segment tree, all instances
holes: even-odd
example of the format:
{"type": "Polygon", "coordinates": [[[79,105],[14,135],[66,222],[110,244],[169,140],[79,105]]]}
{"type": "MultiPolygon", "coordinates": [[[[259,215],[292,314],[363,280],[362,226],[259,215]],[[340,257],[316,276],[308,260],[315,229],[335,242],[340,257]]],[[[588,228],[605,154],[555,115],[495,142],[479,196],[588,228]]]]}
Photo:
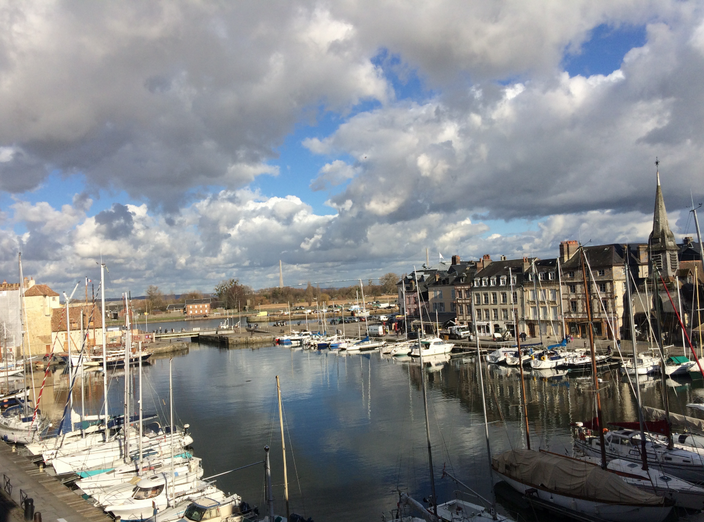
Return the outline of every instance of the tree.
{"type": "Polygon", "coordinates": [[[145,311],[150,312],[156,310],[161,310],[165,308],[165,302],[163,294],[159,289],[158,286],[150,285],[147,290],[147,294],[146,301],[145,311]]]}
{"type": "Polygon", "coordinates": [[[387,273],[379,279],[383,294],[397,294],[397,282],[401,279],[398,275],[394,273],[387,273]]]}
{"type": "Polygon", "coordinates": [[[191,291],[181,295],[181,299],[185,301],[186,300],[203,299],[203,294],[199,291],[195,290],[191,290],[191,291]]]}
{"type": "Polygon", "coordinates": [[[238,280],[234,279],[222,280],[214,289],[215,294],[222,305],[227,309],[232,309],[246,305],[248,299],[252,294],[251,288],[245,285],[240,284],[238,280]]]}

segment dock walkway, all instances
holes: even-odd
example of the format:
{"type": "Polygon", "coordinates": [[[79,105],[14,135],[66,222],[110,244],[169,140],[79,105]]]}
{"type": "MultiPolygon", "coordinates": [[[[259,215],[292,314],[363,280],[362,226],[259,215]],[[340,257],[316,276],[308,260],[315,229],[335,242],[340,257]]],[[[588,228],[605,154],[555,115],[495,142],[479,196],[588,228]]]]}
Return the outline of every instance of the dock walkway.
{"type": "Polygon", "coordinates": [[[12,445],[0,441],[0,475],[1,485],[0,494],[3,498],[0,504],[0,520],[15,522],[24,521],[25,509],[22,501],[26,498],[33,498],[34,514],[40,513],[42,522],[113,522],[112,518],[99,508],[94,506],[73,491],[64,486],[58,479],[45,473],[24,456],[12,451],[12,445]]]}

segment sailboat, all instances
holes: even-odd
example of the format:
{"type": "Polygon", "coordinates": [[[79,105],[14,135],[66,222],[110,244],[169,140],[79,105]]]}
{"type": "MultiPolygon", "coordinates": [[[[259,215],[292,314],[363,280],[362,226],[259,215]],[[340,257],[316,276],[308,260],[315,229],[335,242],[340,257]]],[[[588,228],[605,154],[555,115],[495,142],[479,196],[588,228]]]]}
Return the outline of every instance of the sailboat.
{"type": "MultiPolygon", "coordinates": [[[[591,517],[616,522],[658,522],[664,520],[672,509],[672,502],[655,494],[646,492],[628,484],[617,475],[606,470],[606,455],[601,453],[601,467],[585,461],[544,451],[530,450],[530,435],[527,439],[528,449],[512,449],[492,459],[492,467],[512,488],[524,495],[535,506],[577,518],[591,517]]],[[[601,425],[601,410],[594,349],[589,290],[584,262],[585,252],[581,249],[586,308],[589,325],[590,348],[592,355],[592,375],[595,387],[598,417],[601,425]]],[[[603,449],[603,433],[600,429],[601,445],[603,449]]],[[[529,435],[528,420],[526,415],[526,431],[529,435]]],[[[525,408],[525,393],[523,393],[523,402],[525,408]]]]}
{"type": "MultiPolygon", "coordinates": [[[[431,488],[431,507],[427,508],[407,494],[400,494],[399,507],[393,515],[396,522],[416,522],[418,519],[406,513],[402,506],[408,506],[421,514],[423,520],[429,520],[433,522],[475,521],[480,522],[493,522],[497,521],[510,522],[509,518],[496,513],[495,501],[493,497],[493,484],[491,507],[487,508],[461,499],[453,499],[443,503],[437,503],[436,499],[434,475],[430,436],[425,372],[421,371],[421,377],[426,429],[426,435],[431,488]]],[[[479,362],[478,370],[480,378],[484,410],[484,421],[487,449],[490,454],[486,412],[483,391],[483,379],[481,362],[479,362]]],[[[481,361],[481,355],[478,335],[476,329],[476,320],[472,320],[475,326],[475,337],[477,345],[478,360],[481,361]]],[[[424,367],[423,350],[420,350],[420,359],[421,367],[424,367]]],[[[420,313],[421,330],[422,332],[422,313],[420,313]]],[[[418,291],[417,278],[416,280],[416,291],[418,291]]],[[[420,298],[418,294],[418,301],[420,304],[420,298]]],[[[451,478],[461,484],[457,479],[451,478]]]]}
{"type": "MultiPolygon", "coordinates": [[[[24,397],[18,399],[18,404],[8,408],[0,414],[0,437],[7,442],[18,444],[27,444],[39,439],[48,427],[48,422],[42,414],[37,405],[33,408],[28,406],[29,399],[27,392],[26,380],[27,372],[25,371],[24,397]]],[[[19,298],[21,339],[22,359],[23,368],[27,364],[28,358],[24,348],[25,331],[24,288],[21,257],[21,252],[18,256],[20,283],[19,298]]],[[[9,377],[9,372],[6,372],[5,377],[9,377]]]]}

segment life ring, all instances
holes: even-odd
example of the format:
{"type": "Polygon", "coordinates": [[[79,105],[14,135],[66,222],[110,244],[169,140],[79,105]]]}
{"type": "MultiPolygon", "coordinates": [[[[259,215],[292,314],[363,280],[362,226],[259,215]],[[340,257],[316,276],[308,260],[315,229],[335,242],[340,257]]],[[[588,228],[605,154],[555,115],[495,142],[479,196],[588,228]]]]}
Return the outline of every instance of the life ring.
{"type": "Polygon", "coordinates": [[[544,354],[542,357],[541,355],[541,360],[544,361],[548,360],[547,359],[547,358],[544,354]]]}

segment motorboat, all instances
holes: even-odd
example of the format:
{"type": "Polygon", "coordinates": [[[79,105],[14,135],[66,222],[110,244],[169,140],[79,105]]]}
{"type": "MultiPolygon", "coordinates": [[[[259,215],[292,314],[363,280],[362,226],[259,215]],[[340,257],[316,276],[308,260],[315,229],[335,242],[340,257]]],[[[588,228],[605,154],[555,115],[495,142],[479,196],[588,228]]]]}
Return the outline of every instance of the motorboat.
{"type": "Polygon", "coordinates": [[[428,356],[445,354],[450,353],[454,346],[454,344],[445,341],[439,338],[435,337],[436,338],[422,339],[417,343],[413,343],[410,355],[412,357],[420,357],[422,352],[423,357],[428,356]]]}
{"type": "Polygon", "coordinates": [[[696,365],[696,361],[692,361],[683,356],[669,356],[665,362],[665,373],[667,376],[688,375],[691,368],[696,365]]]}
{"type": "MultiPolygon", "coordinates": [[[[690,482],[699,483],[704,480],[704,456],[680,446],[670,449],[666,443],[649,433],[645,433],[646,443],[645,445],[648,465],[671,475],[690,482]]],[[[627,429],[608,430],[604,435],[604,451],[607,460],[618,459],[623,459],[640,464],[641,431],[637,430],[627,429]]],[[[573,428],[576,432],[575,449],[585,455],[597,457],[601,455],[600,437],[589,429],[588,423],[575,423],[573,428]]]]}

